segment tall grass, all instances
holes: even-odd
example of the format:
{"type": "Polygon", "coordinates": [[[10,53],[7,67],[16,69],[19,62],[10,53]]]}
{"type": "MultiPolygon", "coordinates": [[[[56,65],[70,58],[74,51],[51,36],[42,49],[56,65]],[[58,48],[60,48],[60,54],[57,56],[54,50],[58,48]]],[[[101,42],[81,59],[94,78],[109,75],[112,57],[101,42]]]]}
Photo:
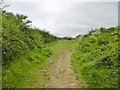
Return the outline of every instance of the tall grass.
{"type": "Polygon", "coordinates": [[[34,75],[38,69],[42,67],[46,61],[46,59],[50,54],[51,53],[48,49],[44,48],[42,51],[38,49],[34,49],[29,51],[28,53],[23,56],[20,57],[22,58],[19,58],[10,63],[9,66],[3,68],[3,84],[2,82],[3,88],[26,88],[33,83],[37,81],[35,77],[34,76],[34,75]]]}

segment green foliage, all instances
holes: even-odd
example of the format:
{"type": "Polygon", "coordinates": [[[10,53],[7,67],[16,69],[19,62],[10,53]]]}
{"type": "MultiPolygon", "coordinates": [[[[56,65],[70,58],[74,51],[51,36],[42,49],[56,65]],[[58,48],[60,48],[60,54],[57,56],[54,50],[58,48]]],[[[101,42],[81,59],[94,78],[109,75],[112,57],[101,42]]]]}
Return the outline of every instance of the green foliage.
{"type": "MultiPolygon", "coordinates": [[[[45,59],[51,55],[52,54],[50,49],[46,46],[50,43],[57,40],[57,37],[56,37],[52,35],[48,32],[35,28],[31,28],[28,24],[32,22],[29,20],[27,20],[27,16],[18,14],[15,15],[9,12],[3,11],[2,12],[2,30],[3,42],[2,46],[3,60],[2,65],[3,63],[3,68],[2,66],[3,72],[3,76],[2,87],[5,88],[9,88],[7,87],[14,88],[20,88],[25,87],[32,82],[34,82],[35,79],[32,77],[36,68],[37,67],[42,66],[45,61],[45,59]]],[[[2,43],[2,39],[0,39],[0,43],[2,43]]]]}
{"type": "Polygon", "coordinates": [[[45,49],[41,51],[42,50],[36,49],[32,49],[34,50],[31,50],[27,53],[21,57],[13,61],[9,64],[9,68],[8,66],[5,67],[4,65],[3,72],[3,78],[2,87],[5,88],[23,88],[27,87],[31,84],[32,84],[37,81],[34,75],[35,74],[37,70],[35,69],[41,68],[45,62],[48,54],[49,53],[51,52],[46,52],[46,50],[45,49]]]}
{"type": "Polygon", "coordinates": [[[54,36],[47,32],[43,31],[39,29],[35,29],[31,28],[28,24],[32,22],[28,20],[27,21],[27,16],[22,15],[18,14],[15,15],[9,12],[3,11],[2,12],[2,26],[3,30],[2,28],[3,40],[3,45],[2,49],[3,53],[3,65],[8,64],[13,60],[18,58],[28,52],[29,50],[37,48],[41,50],[42,50],[43,47],[45,47],[45,44],[49,43],[56,40],[58,38],[54,36]]]}
{"type": "Polygon", "coordinates": [[[73,40],[75,38],[69,37],[64,37],[61,39],[66,40],[73,40]]]}
{"type": "Polygon", "coordinates": [[[118,50],[119,52],[118,43],[118,29],[115,27],[111,27],[113,28],[107,28],[109,29],[104,28],[93,30],[90,33],[85,35],[79,42],[78,46],[74,52],[73,58],[73,62],[74,68],[77,73],[78,77],[81,72],[83,76],[87,86],[85,87],[94,88],[117,88],[118,86],[118,50]]]}

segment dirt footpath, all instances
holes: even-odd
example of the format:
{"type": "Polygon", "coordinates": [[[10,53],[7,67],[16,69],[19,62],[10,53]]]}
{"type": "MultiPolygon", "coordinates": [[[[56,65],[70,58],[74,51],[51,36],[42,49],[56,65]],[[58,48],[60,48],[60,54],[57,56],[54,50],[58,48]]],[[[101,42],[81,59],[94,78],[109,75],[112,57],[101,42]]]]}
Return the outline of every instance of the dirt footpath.
{"type": "Polygon", "coordinates": [[[58,57],[54,59],[57,59],[52,61],[54,61],[50,68],[49,69],[49,73],[50,77],[48,85],[49,88],[80,88],[79,82],[76,80],[75,75],[72,69],[71,62],[71,56],[72,52],[69,50],[61,50],[60,52],[61,54],[57,56],[58,57]]]}

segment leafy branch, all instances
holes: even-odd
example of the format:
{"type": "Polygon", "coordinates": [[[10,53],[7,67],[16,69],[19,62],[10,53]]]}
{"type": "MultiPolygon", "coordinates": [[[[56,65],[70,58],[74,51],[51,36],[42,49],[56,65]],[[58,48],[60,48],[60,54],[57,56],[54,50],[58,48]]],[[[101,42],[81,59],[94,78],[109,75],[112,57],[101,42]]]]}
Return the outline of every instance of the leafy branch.
{"type": "MultiPolygon", "coordinates": [[[[5,5],[0,8],[1,11],[7,7],[11,6],[9,5],[5,5]]],[[[3,0],[1,0],[0,3],[1,6],[3,2],[3,0]]]]}

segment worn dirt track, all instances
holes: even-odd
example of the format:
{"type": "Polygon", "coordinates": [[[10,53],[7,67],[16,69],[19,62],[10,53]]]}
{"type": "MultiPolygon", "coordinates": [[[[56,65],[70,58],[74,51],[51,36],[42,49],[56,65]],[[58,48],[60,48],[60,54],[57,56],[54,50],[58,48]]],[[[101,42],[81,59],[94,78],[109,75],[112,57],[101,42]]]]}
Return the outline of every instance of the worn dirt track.
{"type": "Polygon", "coordinates": [[[58,58],[57,56],[56,60],[52,60],[54,61],[50,68],[49,69],[50,78],[49,80],[48,87],[51,88],[80,88],[79,82],[76,80],[75,75],[72,69],[71,62],[71,54],[72,54],[71,50],[65,49],[67,50],[61,50],[60,53],[62,54],[58,55],[58,58]]]}
{"type": "Polygon", "coordinates": [[[62,42],[58,42],[56,45],[55,44],[53,48],[52,46],[53,53],[47,60],[47,61],[43,67],[38,70],[35,77],[37,78],[36,80],[36,84],[35,82],[33,86],[32,84],[32,88],[41,88],[39,87],[44,88],[81,88],[82,86],[80,81],[76,80],[76,76],[73,70],[72,64],[71,60],[72,52],[75,46],[74,42],[64,41],[60,41],[62,42]]]}

